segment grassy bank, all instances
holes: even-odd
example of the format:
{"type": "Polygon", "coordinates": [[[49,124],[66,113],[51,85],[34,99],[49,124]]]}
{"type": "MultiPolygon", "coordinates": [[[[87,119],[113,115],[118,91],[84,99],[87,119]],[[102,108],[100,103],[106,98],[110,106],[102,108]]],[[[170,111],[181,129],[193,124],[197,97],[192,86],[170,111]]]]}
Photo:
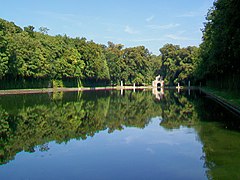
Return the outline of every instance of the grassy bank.
{"type": "Polygon", "coordinates": [[[223,89],[217,89],[209,87],[202,87],[201,89],[205,91],[218,97],[219,98],[224,100],[231,104],[240,108],[240,93],[236,91],[231,91],[223,89]]]}

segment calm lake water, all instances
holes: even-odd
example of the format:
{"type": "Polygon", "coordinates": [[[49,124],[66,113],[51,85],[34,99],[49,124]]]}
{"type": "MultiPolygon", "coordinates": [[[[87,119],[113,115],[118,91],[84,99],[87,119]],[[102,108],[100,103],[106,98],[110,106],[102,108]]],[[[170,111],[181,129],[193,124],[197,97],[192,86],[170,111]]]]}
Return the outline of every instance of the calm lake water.
{"type": "Polygon", "coordinates": [[[60,93],[21,95],[0,96],[0,180],[18,179],[22,180],[45,179],[137,179],[240,179],[240,119],[223,108],[208,97],[198,91],[186,92],[166,91],[162,94],[154,94],[150,91],[87,91],[89,92],[60,93]]]}

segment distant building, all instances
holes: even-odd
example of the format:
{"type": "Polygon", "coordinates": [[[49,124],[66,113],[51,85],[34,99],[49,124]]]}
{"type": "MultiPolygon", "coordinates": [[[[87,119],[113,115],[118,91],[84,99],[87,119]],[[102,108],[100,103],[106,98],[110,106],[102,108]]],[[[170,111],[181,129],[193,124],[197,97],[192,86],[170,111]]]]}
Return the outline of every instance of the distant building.
{"type": "Polygon", "coordinates": [[[153,88],[164,88],[164,81],[160,75],[156,77],[156,78],[152,83],[153,88]]]}

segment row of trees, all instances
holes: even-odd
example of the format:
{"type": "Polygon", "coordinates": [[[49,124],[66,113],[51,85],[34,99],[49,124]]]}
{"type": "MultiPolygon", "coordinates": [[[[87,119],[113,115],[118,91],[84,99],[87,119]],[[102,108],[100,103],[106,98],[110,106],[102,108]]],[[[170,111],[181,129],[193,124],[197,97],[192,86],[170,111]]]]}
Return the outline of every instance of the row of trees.
{"type": "Polygon", "coordinates": [[[35,32],[33,26],[24,27],[24,30],[14,24],[1,19],[0,22],[0,35],[1,41],[0,50],[1,54],[0,65],[0,79],[22,79],[54,79],[73,78],[79,82],[82,79],[109,80],[109,73],[106,59],[104,55],[102,46],[95,43],[86,41],[83,37],[82,39],[77,38],[73,39],[66,36],[50,36],[46,34],[47,30],[46,28],[40,28],[40,32],[35,32]]]}
{"type": "Polygon", "coordinates": [[[200,52],[198,66],[196,73],[196,78],[204,79],[211,85],[218,87],[230,89],[240,89],[240,63],[239,59],[240,55],[240,4],[239,0],[218,0],[214,2],[214,6],[210,9],[207,15],[205,26],[203,30],[203,42],[200,46],[200,52]]]}
{"type": "MultiPolygon", "coordinates": [[[[179,81],[183,83],[192,78],[192,73],[195,66],[195,57],[197,49],[196,47],[181,48],[176,45],[168,44],[159,50],[163,53],[158,56],[151,54],[148,49],[142,46],[127,48],[120,44],[115,44],[109,41],[107,46],[96,43],[92,41],[88,41],[84,38],[71,38],[65,35],[51,36],[47,34],[48,28],[41,27],[38,32],[34,30],[33,26],[24,27],[23,29],[11,22],[0,19],[0,78],[2,82],[14,82],[15,89],[17,83],[25,84],[29,81],[38,82],[42,82],[39,87],[53,86],[53,80],[59,80],[65,82],[71,82],[69,86],[79,86],[91,83],[95,85],[100,82],[105,85],[110,84],[114,85],[119,84],[122,79],[126,85],[135,83],[139,85],[150,84],[154,77],[159,74],[163,76],[169,84],[173,84],[179,81]]],[[[67,84],[55,83],[63,86],[67,84]]],[[[4,83],[1,83],[3,88],[4,83]]]]}
{"type": "MultiPolygon", "coordinates": [[[[150,84],[154,77],[160,74],[164,79],[167,85],[175,85],[179,82],[184,85],[189,81],[200,80],[214,86],[231,89],[238,89],[240,86],[240,63],[239,59],[240,53],[240,2],[237,0],[217,0],[207,14],[207,21],[203,30],[203,42],[199,48],[195,47],[191,47],[181,48],[179,45],[167,44],[160,48],[160,55],[158,56],[152,54],[143,46],[127,48],[120,44],[116,44],[109,42],[107,46],[88,41],[84,38],[71,38],[65,35],[50,36],[47,33],[49,29],[41,27],[37,33],[32,26],[24,27],[23,29],[11,22],[0,19],[0,70],[1,88],[8,88],[3,86],[6,83],[14,82],[15,89],[17,82],[24,84],[30,79],[33,83],[40,82],[39,87],[54,86],[54,80],[59,80],[64,82],[69,81],[69,86],[81,86],[81,83],[98,85],[99,82],[105,85],[114,85],[119,84],[122,79],[126,85],[135,83],[141,85],[146,84],[150,84]]],[[[67,84],[55,83],[58,85],[67,86],[67,84]]]]}

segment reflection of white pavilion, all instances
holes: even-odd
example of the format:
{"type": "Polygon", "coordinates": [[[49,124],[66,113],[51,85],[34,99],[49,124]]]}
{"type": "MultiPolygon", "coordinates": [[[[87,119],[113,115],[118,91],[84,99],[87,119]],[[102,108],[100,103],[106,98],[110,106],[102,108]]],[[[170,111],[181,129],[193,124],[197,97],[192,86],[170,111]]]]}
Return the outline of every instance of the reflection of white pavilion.
{"type": "Polygon", "coordinates": [[[155,98],[160,101],[160,100],[164,98],[164,88],[161,88],[159,91],[158,88],[153,88],[152,90],[152,94],[155,95],[155,98]]]}
{"type": "Polygon", "coordinates": [[[152,91],[152,93],[155,95],[156,99],[161,100],[163,98],[164,94],[164,82],[161,77],[160,75],[156,77],[156,78],[152,83],[152,88],[153,86],[152,91]]]}

